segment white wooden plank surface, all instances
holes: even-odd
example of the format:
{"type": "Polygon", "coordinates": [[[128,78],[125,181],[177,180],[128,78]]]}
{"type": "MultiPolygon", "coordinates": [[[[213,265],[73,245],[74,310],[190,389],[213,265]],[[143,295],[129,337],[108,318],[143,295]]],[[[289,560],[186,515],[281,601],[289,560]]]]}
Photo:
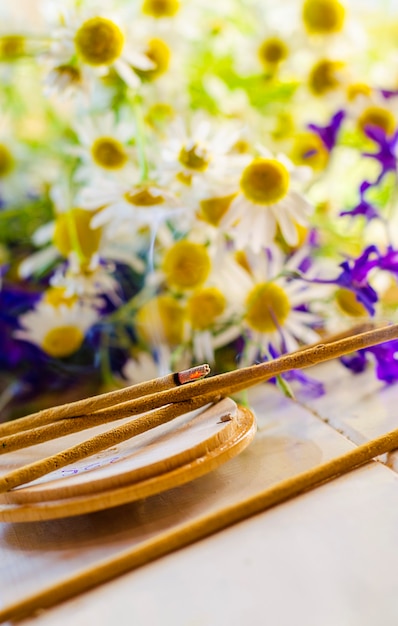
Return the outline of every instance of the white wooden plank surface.
{"type": "Polygon", "coordinates": [[[396,574],[398,513],[398,487],[396,474],[378,465],[365,468],[274,509],[120,578],[106,585],[23,623],[42,626],[65,625],[84,626],[88,624],[130,626],[222,626],[263,625],[288,626],[394,626],[398,623],[398,578],[396,574]]]}
{"type": "MultiPolygon", "coordinates": [[[[128,574],[23,622],[40,626],[95,623],[101,626],[109,624],[210,625],[245,623],[308,626],[348,626],[398,623],[398,578],[395,573],[398,556],[398,475],[380,462],[373,463],[296,499],[128,574]]],[[[4,605],[110,555],[115,554],[183,520],[188,520],[253,493],[257,490],[343,453],[356,445],[324,421],[330,414],[332,423],[342,415],[373,424],[375,405],[384,405],[385,427],[397,427],[398,386],[388,388],[389,401],[384,403],[383,389],[366,375],[353,378],[335,363],[329,371],[318,369],[315,373],[337,387],[336,391],[320,400],[309,402],[310,410],[284,398],[270,386],[255,389],[251,395],[259,421],[259,432],[248,450],[212,474],[159,496],[104,512],[52,522],[25,524],[4,524],[0,526],[0,587],[4,605]],[[322,418],[312,411],[316,404],[322,418]]]]}
{"type": "Polygon", "coordinates": [[[358,445],[398,427],[398,398],[397,385],[388,385],[377,379],[371,367],[361,375],[351,375],[346,369],[335,362],[327,362],[313,369],[315,378],[324,383],[327,393],[319,398],[305,400],[304,404],[322,419],[326,420],[333,428],[344,433],[349,439],[358,445]]]}

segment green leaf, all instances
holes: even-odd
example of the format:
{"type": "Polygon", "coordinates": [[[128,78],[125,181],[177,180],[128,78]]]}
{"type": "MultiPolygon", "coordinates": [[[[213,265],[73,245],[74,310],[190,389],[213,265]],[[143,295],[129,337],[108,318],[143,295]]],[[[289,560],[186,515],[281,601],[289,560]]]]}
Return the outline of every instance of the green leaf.
{"type": "Polygon", "coordinates": [[[15,245],[22,246],[30,243],[33,233],[41,226],[47,223],[53,219],[53,214],[51,204],[47,199],[41,199],[25,205],[5,209],[0,211],[0,243],[4,245],[15,245]]]}

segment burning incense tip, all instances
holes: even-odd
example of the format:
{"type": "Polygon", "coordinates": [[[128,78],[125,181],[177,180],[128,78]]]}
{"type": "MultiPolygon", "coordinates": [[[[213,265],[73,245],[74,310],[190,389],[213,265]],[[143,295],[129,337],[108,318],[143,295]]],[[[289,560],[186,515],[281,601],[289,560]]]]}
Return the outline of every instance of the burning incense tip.
{"type": "Polygon", "coordinates": [[[210,371],[210,366],[207,364],[203,364],[177,373],[176,377],[177,379],[177,383],[180,385],[198,380],[208,375],[210,371]]]}

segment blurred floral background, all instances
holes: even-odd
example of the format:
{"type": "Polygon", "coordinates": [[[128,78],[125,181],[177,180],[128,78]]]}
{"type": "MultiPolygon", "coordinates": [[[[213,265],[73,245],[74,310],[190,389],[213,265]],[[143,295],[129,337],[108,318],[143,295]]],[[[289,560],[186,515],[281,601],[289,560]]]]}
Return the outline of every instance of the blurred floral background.
{"type": "MultiPolygon", "coordinates": [[[[17,0],[0,6],[0,323],[1,413],[3,421],[33,409],[138,382],[207,361],[216,373],[271,359],[366,320],[397,322],[398,279],[398,13],[391,2],[346,2],[338,0],[111,0],[17,0]]],[[[341,358],[348,377],[369,367],[388,385],[398,380],[398,342],[394,341],[341,358]]],[[[292,372],[275,381],[286,394],[323,393],[320,385],[304,373],[292,372]]]]}

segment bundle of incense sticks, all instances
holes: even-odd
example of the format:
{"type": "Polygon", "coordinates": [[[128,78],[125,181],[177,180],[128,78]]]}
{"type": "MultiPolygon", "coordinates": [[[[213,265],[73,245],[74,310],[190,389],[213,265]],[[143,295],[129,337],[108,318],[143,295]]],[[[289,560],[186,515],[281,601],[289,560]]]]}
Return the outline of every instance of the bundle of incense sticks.
{"type": "Polygon", "coordinates": [[[398,338],[398,323],[368,330],[369,323],[350,330],[349,335],[345,334],[324,339],[321,343],[282,356],[273,360],[207,378],[211,368],[206,364],[115,391],[49,409],[0,425],[0,453],[5,453],[126,417],[140,415],[130,421],[51,456],[12,471],[0,477],[0,493],[34,480],[55,470],[113,446],[132,437],[169,421],[179,416],[217,401],[223,397],[229,396],[290,370],[309,367],[361,349],[398,338]]]}

